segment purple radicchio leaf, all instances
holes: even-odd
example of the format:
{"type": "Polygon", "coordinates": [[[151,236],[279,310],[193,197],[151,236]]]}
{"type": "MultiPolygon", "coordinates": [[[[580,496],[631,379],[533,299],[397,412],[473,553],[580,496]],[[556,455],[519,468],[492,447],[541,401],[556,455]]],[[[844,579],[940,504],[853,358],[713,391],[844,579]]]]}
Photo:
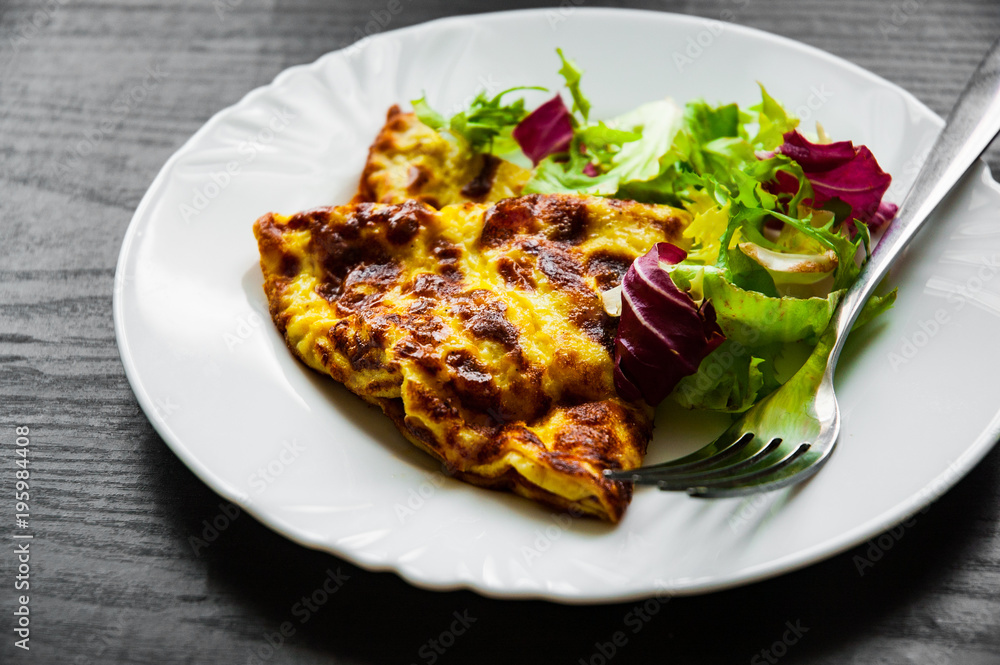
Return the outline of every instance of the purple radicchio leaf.
{"type": "Polygon", "coordinates": [[[548,155],[563,152],[568,149],[573,136],[572,116],[557,94],[554,98],[543,104],[522,120],[513,130],[512,135],[526,155],[536,165],[548,155]]]}
{"type": "MultiPolygon", "coordinates": [[[[795,130],[784,134],[784,143],[775,151],[792,159],[801,166],[814,191],[811,207],[819,208],[832,199],[838,199],[850,207],[847,220],[858,219],[874,229],[885,224],[895,215],[896,205],[889,203],[882,203],[882,199],[892,180],[891,176],[883,171],[867,146],[854,146],[852,142],[846,141],[824,144],[813,144],[795,130]]],[[[779,171],[777,187],[771,188],[775,193],[781,192],[794,193],[798,191],[798,181],[788,174],[779,171]]]]}
{"type": "Polygon", "coordinates": [[[668,243],[662,242],[657,244],[646,254],[633,262],[622,281],[622,312],[615,344],[615,388],[623,398],[633,401],[641,399],[654,406],[664,399],[682,378],[696,372],[702,360],[726,338],[716,321],[714,309],[707,301],[700,306],[685,292],[678,289],[667,272],[660,267],[661,263],[675,264],[687,257],[684,251],[668,243]]]}

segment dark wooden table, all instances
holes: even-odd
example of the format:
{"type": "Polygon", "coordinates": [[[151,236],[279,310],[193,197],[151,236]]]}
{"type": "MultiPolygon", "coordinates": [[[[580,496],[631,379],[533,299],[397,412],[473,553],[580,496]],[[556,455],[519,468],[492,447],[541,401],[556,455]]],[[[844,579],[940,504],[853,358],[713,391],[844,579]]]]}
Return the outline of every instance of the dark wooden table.
{"type": "MultiPolygon", "coordinates": [[[[368,573],[330,556],[301,548],[245,516],[235,520],[211,546],[195,554],[187,540],[219,513],[220,500],[167,449],[137,405],[120,363],[110,314],[115,264],[126,227],[142,195],[165,160],[210,116],[285,69],[351,43],[386,0],[193,0],[171,3],[118,0],[0,0],[0,504],[5,511],[0,566],[0,663],[601,663],[595,643],[609,642],[635,604],[571,608],[542,602],[498,602],[467,592],[435,593],[415,589],[391,574],[368,573]],[[16,555],[12,552],[15,426],[30,426],[31,466],[30,652],[14,648],[16,555]],[[286,637],[280,633],[294,603],[317,587],[329,568],[350,578],[313,618],[286,637]],[[440,656],[431,647],[456,612],[475,618],[466,635],[440,656]]],[[[801,571],[745,588],[669,602],[609,660],[618,663],[1000,663],[1000,449],[925,513],[896,534],[876,565],[857,570],[866,545],[801,571]],[[763,654],[786,635],[797,643],[763,654]]],[[[610,3],[720,17],[808,42],[857,63],[907,88],[940,114],[947,112],[976,63],[1000,30],[1000,7],[996,0],[810,0],[610,3]]],[[[405,1],[389,28],[459,13],[533,6],[535,2],[405,1]]],[[[986,154],[995,175],[1000,175],[1000,149],[986,154]]]]}

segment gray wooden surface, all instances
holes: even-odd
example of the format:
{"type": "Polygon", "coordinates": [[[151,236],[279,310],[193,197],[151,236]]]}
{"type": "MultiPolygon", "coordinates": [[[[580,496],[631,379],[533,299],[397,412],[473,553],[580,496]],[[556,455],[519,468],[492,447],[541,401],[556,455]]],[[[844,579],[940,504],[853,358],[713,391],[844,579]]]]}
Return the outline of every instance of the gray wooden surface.
{"type": "MultiPolygon", "coordinates": [[[[624,623],[634,604],[570,608],[541,602],[496,602],[468,592],[433,593],[410,587],[392,574],[369,574],[330,556],[302,549],[242,515],[196,556],[187,540],[220,513],[220,500],[167,449],[136,404],[118,358],[111,313],[115,261],[130,216],[161,165],[207,118],[285,69],[349,44],[385,0],[202,0],[163,4],[142,0],[0,0],[0,504],[3,508],[0,553],[0,663],[602,663],[597,646],[625,629],[629,637],[608,663],[1000,663],[1000,451],[994,451],[958,486],[886,542],[891,546],[860,576],[857,558],[869,556],[867,545],[796,573],[733,591],[669,602],[634,634],[624,623]],[[30,426],[32,465],[31,651],[14,649],[15,565],[13,553],[14,426],[30,426]],[[295,603],[320,585],[329,568],[350,576],[341,589],[288,637],[279,634],[295,603]],[[440,657],[429,644],[451,625],[454,611],[476,620],[440,657]],[[760,654],[787,635],[796,644],[760,654]]],[[[904,86],[939,113],[946,113],[978,59],[1000,30],[1000,7],[996,0],[809,0],[620,2],[613,4],[729,18],[824,48],[904,86]]],[[[532,6],[535,2],[404,1],[393,28],[452,14],[532,6]]],[[[995,175],[1000,173],[1000,150],[986,155],[995,175]]]]}

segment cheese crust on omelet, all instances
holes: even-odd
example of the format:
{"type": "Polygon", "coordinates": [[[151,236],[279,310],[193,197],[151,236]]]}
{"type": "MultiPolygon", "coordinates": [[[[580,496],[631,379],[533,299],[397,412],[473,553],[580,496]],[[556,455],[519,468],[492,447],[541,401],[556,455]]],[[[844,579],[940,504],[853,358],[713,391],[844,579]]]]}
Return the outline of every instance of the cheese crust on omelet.
{"type": "MultiPolygon", "coordinates": [[[[653,428],[650,408],[620,399],[613,384],[613,345],[617,321],[603,311],[600,293],[617,285],[633,260],[662,240],[683,246],[688,213],[672,208],[604,198],[567,195],[531,195],[494,202],[448,204],[456,190],[430,177],[421,183],[413,200],[394,200],[396,169],[366,170],[366,197],[391,203],[358,202],[286,216],[267,214],[254,224],[271,316],[293,353],[312,368],[330,376],[384,411],[407,439],[443,462],[449,473],[477,485],[509,490],[548,504],[618,522],[632,497],[632,484],[605,479],[603,470],[639,467],[653,428]]],[[[435,160],[450,161],[449,153],[429,150],[435,160]]],[[[502,194],[494,180],[488,196],[502,194]]]]}

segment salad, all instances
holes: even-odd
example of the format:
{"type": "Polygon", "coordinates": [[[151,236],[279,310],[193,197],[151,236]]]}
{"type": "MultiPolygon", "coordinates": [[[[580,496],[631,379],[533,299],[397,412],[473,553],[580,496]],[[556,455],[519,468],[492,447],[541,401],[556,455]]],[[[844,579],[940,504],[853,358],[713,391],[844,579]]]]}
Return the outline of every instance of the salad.
{"type": "MultiPolygon", "coordinates": [[[[530,112],[517,92],[545,88],[514,87],[491,97],[482,91],[465,109],[447,118],[433,109],[424,98],[413,101],[414,111],[422,122],[469,148],[533,168],[523,194],[574,193],[669,205],[687,210],[692,219],[685,232],[690,251],[660,242],[632,264],[619,287],[602,294],[607,313],[620,319],[614,351],[616,389],[622,397],[655,405],[668,397],[685,407],[742,413],[793,374],[828,324],[837,304],[870,255],[873,234],[889,224],[898,208],[882,199],[891,182],[867,147],[830,139],[819,124],[815,135],[803,134],[796,119],[760,85],[761,101],[750,108],[693,100],[681,107],[670,99],[654,100],[615,118],[601,120],[590,117],[591,104],[581,87],[582,71],[557,48],[568,101],[559,93],[530,112]]],[[[870,299],[854,327],[862,325],[893,306],[895,290],[870,299]]]]}

